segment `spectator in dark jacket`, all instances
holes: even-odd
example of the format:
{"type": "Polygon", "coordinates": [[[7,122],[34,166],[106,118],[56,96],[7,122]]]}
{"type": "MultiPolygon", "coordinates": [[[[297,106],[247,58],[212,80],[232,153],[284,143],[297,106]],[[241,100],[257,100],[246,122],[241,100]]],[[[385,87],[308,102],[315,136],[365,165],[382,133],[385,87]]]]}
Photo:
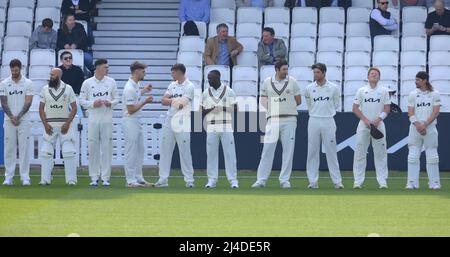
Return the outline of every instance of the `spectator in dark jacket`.
{"type": "Polygon", "coordinates": [[[63,0],[61,8],[61,14],[65,16],[65,15],[72,14],[74,15],[76,20],[84,20],[88,22],[90,22],[90,18],[91,4],[89,0],[63,0]]]}
{"type": "MultiPolygon", "coordinates": [[[[304,7],[315,7],[319,9],[321,7],[342,7],[346,9],[352,6],[352,1],[350,0],[298,0],[297,2],[297,6],[304,7]]],[[[289,2],[295,2],[295,0],[290,0],[286,1],[286,5],[289,2]]]]}
{"type": "Polygon", "coordinates": [[[88,40],[86,32],[83,26],[75,21],[74,15],[70,14],[65,17],[65,18],[63,23],[58,31],[58,35],[57,48],[60,49],[79,49],[83,50],[84,54],[84,64],[92,74],[94,69],[93,64],[93,58],[91,54],[87,51],[88,45],[88,40]]]}
{"type": "Polygon", "coordinates": [[[58,67],[62,70],[62,75],[61,80],[67,84],[71,85],[76,95],[79,95],[82,84],[84,80],[84,74],[82,70],[79,66],[73,65],[73,58],[72,53],[68,51],[65,51],[61,53],[60,58],[62,65],[58,67]]]}

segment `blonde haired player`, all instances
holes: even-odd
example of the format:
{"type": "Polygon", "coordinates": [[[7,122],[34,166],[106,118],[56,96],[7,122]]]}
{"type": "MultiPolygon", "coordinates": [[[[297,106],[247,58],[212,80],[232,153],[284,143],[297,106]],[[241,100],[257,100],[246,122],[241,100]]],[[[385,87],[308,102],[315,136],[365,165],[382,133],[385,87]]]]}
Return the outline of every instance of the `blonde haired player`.
{"type": "Polygon", "coordinates": [[[221,83],[220,78],[220,72],[217,70],[211,70],[208,75],[208,80],[210,87],[203,92],[202,101],[202,111],[206,118],[207,144],[207,169],[208,181],[205,188],[215,188],[218,180],[218,167],[219,143],[221,143],[223,148],[226,174],[228,180],[232,188],[238,188],[237,171],[237,165],[233,132],[232,114],[237,106],[236,96],[233,90],[229,87],[221,83]]]}
{"type": "Polygon", "coordinates": [[[360,189],[365,179],[365,172],[367,161],[367,150],[370,143],[372,143],[377,181],[380,189],[386,189],[388,174],[387,157],[386,138],[385,136],[379,139],[372,138],[370,131],[371,131],[371,124],[385,135],[385,128],[383,120],[385,119],[390,111],[390,99],[388,89],[377,84],[381,76],[379,69],[372,67],[368,70],[368,78],[369,84],[361,88],[357,91],[353,107],[353,111],[360,120],[357,129],[357,141],[354,156],[353,170],[354,176],[354,184],[353,188],[360,189]]]}
{"type": "Polygon", "coordinates": [[[429,188],[435,190],[441,188],[439,173],[439,157],[437,149],[438,147],[438,132],[436,128],[437,123],[436,119],[440,111],[441,102],[439,93],[435,90],[429,82],[429,75],[422,71],[417,73],[415,81],[417,89],[411,92],[408,98],[408,113],[411,124],[409,129],[408,146],[409,151],[408,158],[408,177],[406,189],[419,189],[420,157],[422,148],[425,148],[426,156],[426,168],[429,180],[429,188]]]}
{"type": "Polygon", "coordinates": [[[51,69],[50,79],[48,85],[44,86],[40,95],[40,100],[39,113],[45,129],[41,151],[42,166],[41,167],[41,180],[40,185],[50,185],[52,178],[54,147],[59,137],[59,139],[64,160],[65,176],[66,184],[73,186],[77,184],[77,173],[76,175],[77,161],[76,157],[77,151],[75,145],[75,135],[72,122],[77,112],[76,96],[71,86],[61,81],[62,71],[58,68],[51,69]]]}
{"type": "Polygon", "coordinates": [[[340,106],[341,100],[341,93],[337,86],[326,79],[326,73],[327,69],[325,64],[321,63],[317,63],[312,66],[314,77],[314,82],[307,86],[305,93],[305,97],[308,107],[309,114],[308,129],[308,144],[307,167],[307,174],[309,182],[308,188],[318,188],[320,157],[320,150],[321,142],[324,146],[325,152],[330,175],[336,189],[344,188],[342,181],[337,155],[336,142],[336,125],[333,117],[340,106]]]}
{"type": "Polygon", "coordinates": [[[294,77],[288,76],[288,63],[284,60],[280,60],[275,65],[276,75],[266,78],[261,88],[260,101],[263,107],[267,110],[266,115],[267,119],[266,134],[264,137],[264,145],[259,166],[257,172],[257,180],[252,186],[252,188],[260,188],[265,187],[266,182],[270,175],[277,143],[280,139],[283,149],[282,165],[279,178],[281,188],[291,188],[289,180],[292,172],[292,165],[295,146],[295,139],[297,123],[297,106],[301,104],[300,89],[294,77]]]}

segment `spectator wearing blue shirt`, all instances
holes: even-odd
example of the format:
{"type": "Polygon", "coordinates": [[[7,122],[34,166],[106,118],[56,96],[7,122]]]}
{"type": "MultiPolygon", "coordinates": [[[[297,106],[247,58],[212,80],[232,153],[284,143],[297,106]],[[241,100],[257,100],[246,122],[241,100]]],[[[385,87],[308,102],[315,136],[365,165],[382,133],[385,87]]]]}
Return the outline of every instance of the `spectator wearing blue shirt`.
{"type": "Polygon", "coordinates": [[[210,22],[209,21],[210,15],[210,1],[208,0],[181,0],[180,2],[179,17],[181,22],[190,21],[188,20],[197,21],[202,21],[206,23],[210,22]]]}
{"type": "Polygon", "coordinates": [[[230,37],[228,34],[228,26],[223,23],[216,26],[217,36],[211,37],[208,39],[205,47],[204,58],[206,65],[224,65],[231,66],[236,65],[237,59],[237,55],[243,50],[243,46],[237,41],[235,37],[230,37]]]}

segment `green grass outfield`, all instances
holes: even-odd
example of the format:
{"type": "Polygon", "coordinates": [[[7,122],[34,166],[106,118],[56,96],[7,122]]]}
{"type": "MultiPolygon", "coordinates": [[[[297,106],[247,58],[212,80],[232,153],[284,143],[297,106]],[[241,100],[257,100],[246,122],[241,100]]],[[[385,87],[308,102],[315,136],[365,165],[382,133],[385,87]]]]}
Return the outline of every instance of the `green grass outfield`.
{"type": "MultiPolygon", "coordinates": [[[[414,191],[405,190],[405,172],[390,172],[389,190],[378,190],[374,172],[368,172],[364,188],[360,190],[352,190],[353,181],[351,172],[343,172],[345,189],[337,190],[333,188],[327,172],[321,172],[320,190],[306,190],[307,182],[304,172],[295,171],[291,181],[293,188],[287,190],[279,188],[278,181],[274,176],[264,189],[251,189],[250,185],[255,181],[255,172],[240,172],[240,188],[232,190],[222,176],[216,189],[205,189],[206,178],[204,171],[196,172],[196,189],[186,189],[178,170],[171,179],[169,188],[149,188],[127,189],[123,177],[113,177],[111,187],[89,188],[89,177],[83,176],[76,187],[65,186],[63,177],[56,177],[52,186],[44,187],[38,185],[39,177],[32,176],[32,187],[21,187],[17,176],[13,187],[0,186],[0,236],[67,236],[72,233],[82,236],[367,236],[374,233],[384,236],[450,236],[450,173],[441,172],[443,190],[434,191],[428,190],[426,177],[421,178],[421,189],[414,191]]],[[[155,182],[156,171],[147,171],[148,181],[155,182]]],[[[124,173],[113,173],[119,175],[124,173]]]]}

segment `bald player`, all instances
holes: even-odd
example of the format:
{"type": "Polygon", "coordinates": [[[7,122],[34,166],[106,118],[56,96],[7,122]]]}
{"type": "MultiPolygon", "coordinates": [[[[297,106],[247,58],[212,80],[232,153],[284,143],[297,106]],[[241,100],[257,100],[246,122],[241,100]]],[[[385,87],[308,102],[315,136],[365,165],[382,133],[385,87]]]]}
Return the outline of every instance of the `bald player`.
{"type": "Polygon", "coordinates": [[[416,74],[415,82],[417,89],[411,92],[408,98],[408,113],[411,124],[409,129],[408,146],[409,153],[408,156],[408,179],[406,189],[419,189],[420,157],[423,148],[425,148],[426,158],[426,168],[429,180],[429,188],[433,190],[437,190],[441,188],[439,172],[438,138],[438,132],[436,127],[437,121],[436,119],[440,112],[441,102],[439,92],[435,91],[430,83],[428,74],[423,71],[416,74]]]}
{"type": "Polygon", "coordinates": [[[288,75],[288,63],[284,60],[280,60],[275,65],[276,75],[266,78],[262,86],[260,96],[260,103],[266,110],[267,125],[266,126],[266,134],[264,137],[264,145],[259,166],[257,172],[257,180],[252,186],[252,188],[261,188],[265,186],[271,172],[275,150],[279,139],[282,145],[283,150],[282,165],[279,177],[280,188],[290,188],[291,185],[289,181],[291,176],[297,123],[297,106],[301,104],[301,100],[300,89],[295,79],[288,75]]]}
{"type": "Polygon", "coordinates": [[[42,166],[41,167],[41,180],[40,185],[50,185],[52,180],[53,158],[56,142],[59,139],[64,160],[65,174],[65,180],[67,185],[74,186],[77,182],[77,177],[76,170],[77,166],[76,157],[75,136],[72,122],[77,112],[76,96],[71,86],[61,81],[62,71],[58,68],[52,68],[50,75],[50,79],[48,85],[44,86],[40,94],[40,99],[39,114],[45,129],[41,151],[42,166]]]}
{"type": "Polygon", "coordinates": [[[318,182],[319,178],[320,152],[321,143],[324,145],[329,172],[335,188],[340,189],[344,188],[341,177],[337,155],[336,142],[336,125],[333,117],[340,106],[341,100],[341,94],[339,88],[334,84],[330,82],[326,79],[326,74],[327,68],[325,64],[321,63],[317,63],[312,66],[315,82],[307,86],[305,93],[305,97],[308,107],[309,114],[308,129],[308,144],[307,167],[307,174],[309,182],[308,188],[319,188],[318,182]]]}
{"type": "Polygon", "coordinates": [[[368,71],[368,78],[369,84],[361,88],[357,91],[353,105],[353,111],[360,120],[357,129],[357,141],[354,156],[353,172],[354,174],[354,189],[361,189],[365,178],[365,172],[367,161],[367,152],[369,144],[372,143],[377,181],[380,189],[387,189],[388,168],[387,163],[387,157],[386,134],[385,126],[383,121],[390,112],[390,101],[388,89],[379,85],[380,75],[380,70],[372,66],[368,71]],[[380,139],[372,138],[370,131],[371,123],[383,133],[384,137],[380,139]]]}

